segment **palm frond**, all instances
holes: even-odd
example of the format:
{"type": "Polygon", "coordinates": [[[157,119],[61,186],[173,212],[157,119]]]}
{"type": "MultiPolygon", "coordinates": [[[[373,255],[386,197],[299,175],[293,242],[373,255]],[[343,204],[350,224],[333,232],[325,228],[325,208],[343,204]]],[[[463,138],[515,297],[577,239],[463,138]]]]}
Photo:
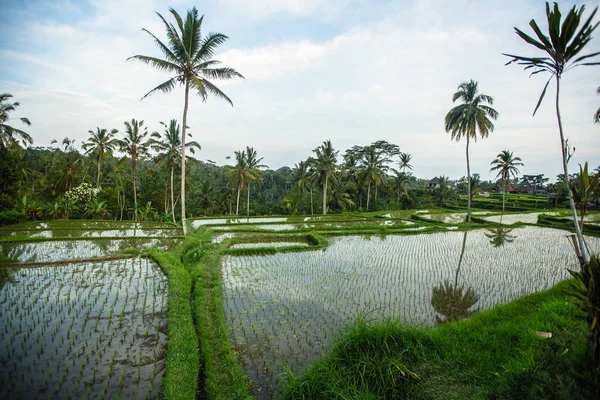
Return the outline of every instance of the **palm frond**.
{"type": "Polygon", "coordinates": [[[174,88],[176,83],[179,76],[171,78],[170,79],[162,83],[147,93],[142,97],[140,101],[158,91],[162,92],[167,93],[171,92],[174,88]]]}

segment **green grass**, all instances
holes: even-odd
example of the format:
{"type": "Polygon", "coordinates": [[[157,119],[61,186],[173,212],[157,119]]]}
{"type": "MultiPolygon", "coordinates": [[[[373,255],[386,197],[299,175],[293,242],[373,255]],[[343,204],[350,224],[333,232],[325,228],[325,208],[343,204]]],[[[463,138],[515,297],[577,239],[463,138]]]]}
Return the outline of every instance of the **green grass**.
{"type": "Polygon", "coordinates": [[[433,328],[404,326],[394,321],[374,325],[358,321],[344,333],[328,355],[299,376],[289,378],[284,398],[293,399],[324,399],[329,398],[356,399],[379,398],[444,399],[466,399],[598,398],[600,385],[585,356],[587,329],[570,297],[564,293],[566,281],[553,288],[477,314],[468,319],[433,328]],[[537,337],[536,331],[553,332],[553,337],[548,340],[537,337]]]}
{"type": "Polygon", "coordinates": [[[197,337],[192,319],[190,296],[192,281],[191,277],[179,259],[172,254],[155,249],[151,249],[146,252],[159,264],[167,276],[169,285],[168,298],[168,326],[167,330],[168,340],[166,363],[166,372],[163,384],[163,395],[165,399],[195,399],[198,385],[199,358],[197,337]]]}
{"type": "Polygon", "coordinates": [[[248,379],[240,367],[235,353],[231,347],[225,321],[225,315],[222,303],[222,294],[219,249],[222,246],[210,244],[211,231],[196,233],[199,244],[196,248],[190,248],[183,258],[186,266],[190,270],[193,281],[193,296],[194,312],[202,359],[202,370],[204,378],[205,397],[209,399],[241,399],[248,398],[249,384],[248,379]]]}

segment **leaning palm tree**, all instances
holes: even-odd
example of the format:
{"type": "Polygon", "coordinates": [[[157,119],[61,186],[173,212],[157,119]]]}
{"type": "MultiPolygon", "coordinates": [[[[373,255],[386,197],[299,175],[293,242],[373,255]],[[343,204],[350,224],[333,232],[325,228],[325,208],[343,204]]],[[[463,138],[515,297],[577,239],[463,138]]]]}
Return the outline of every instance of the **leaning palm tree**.
{"type": "Polygon", "coordinates": [[[572,215],[579,248],[578,255],[582,269],[587,268],[589,260],[585,250],[582,234],[579,226],[568,173],[568,162],[571,155],[567,141],[565,140],[559,106],[560,80],[564,72],[579,66],[587,66],[600,65],[600,62],[590,62],[589,59],[598,56],[600,52],[596,52],[585,55],[578,56],[591,39],[593,31],[598,27],[599,23],[591,24],[599,7],[595,9],[579,29],[585,6],[577,7],[575,6],[570,10],[561,26],[561,15],[557,2],[551,10],[549,3],[546,3],[546,14],[548,26],[549,37],[543,34],[535,20],[531,20],[529,24],[537,37],[537,40],[515,27],[516,34],[529,44],[545,53],[540,57],[528,57],[502,53],[512,59],[506,65],[515,62],[520,65],[524,65],[526,70],[532,70],[531,75],[548,72],[550,76],[540,96],[533,113],[534,116],[543,101],[549,82],[555,77],[556,87],[556,95],[555,106],[561,144],[562,162],[572,215]]]}
{"type": "MultiPolygon", "coordinates": [[[[161,121],[160,124],[165,128],[163,134],[154,131],[151,136],[153,137],[152,146],[153,150],[159,153],[157,157],[158,160],[167,164],[170,174],[170,181],[169,185],[171,209],[172,221],[176,223],[174,208],[175,208],[174,197],[174,173],[175,167],[180,160],[181,148],[180,127],[176,119],[171,119],[168,125],[161,121]]],[[[201,150],[201,146],[195,141],[191,141],[186,143],[185,147],[189,149],[192,154],[195,154],[195,149],[201,150]]],[[[193,137],[188,132],[188,137],[193,137]]]]}
{"type": "Polygon", "coordinates": [[[98,188],[100,183],[101,167],[102,160],[108,156],[111,155],[118,145],[117,140],[113,137],[118,131],[116,128],[109,131],[107,129],[98,127],[96,132],[89,130],[90,136],[87,142],[84,142],[82,146],[86,155],[94,157],[97,165],[97,178],[96,187],[98,188]]]}
{"type": "Polygon", "coordinates": [[[493,105],[493,98],[487,95],[478,93],[478,83],[473,80],[459,84],[458,91],[453,95],[453,103],[460,99],[463,103],[454,107],[449,111],[445,118],[445,126],[446,132],[451,132],[451,139],[459,141],[464,135],[466,138],[466,151],[468,192],[467,221],[471,223],[471,177],[469,159],[469,145],[470,139],[477,140],[477,131],[482,138],[486,138],[494,130],[494,126],[490,119],[496,120],[498,116],[498,112],[490,106],[493,105]]]}
{"type": "Polygon", "coordinates": [[[493,166],[489,171],[498,171],[496,178],[501,178],[503,183],[502,198],[502,211],[504,214],[505,208],[505,195],[507,184],[507,182],[511,177],[515,179],[519,172],[517,166],[521,166],[525,165],[521,161],[520,157],[513,157],[513,152],[508,150],[504,150],[489,164],[493,166]]]}
{"type": "Polygon", "coordinates": [[[152,94],[158,92],[170,93],[178,83],[185,87],[183,117],[181,139],[182,146],[181,157],[181,209],[183,234],[187,234],[185,198],[185,148],[189,90],[195,90],[205,103],[210,93],[225,100],[233,106],[231,99],[208,79],[219,80],[237,77],[244,77],[234,69],[227,67],[219,67],[220,62],[213,59],[216,49],[228,39],[226,35],[219,33],[210,33],[202,39],[201,28],[204,16],[198,17],[198,10],[194,7],[187,12],[185,22],[175,10],[171,8],[170,11],[176,22],[176,26],[166,21],[161,14],[157,14],[164,24],[167,32],[168,45],[165,44],[149,31],[143,28],[152,38],[163,54],[165,59],[141,55],[137,55],[127,58],[141,61],[159,70],[175,75],[159,85],[143,96],[142,100],[152,94]]]}
{"type": "MultiPolygon", "coordinates": [[[[33,143],[31,136],[22,130],[12,127],[6,123],[11,119],[8,114],[14,111],[20,106],[20,102],[14,102],[12,103],[8,102],[13,96],[7,93],[0,93],[0,149],[15,148],[20,148],[20,142],[25,146],[30,145],[33,143]]],[[[31,127],[31,123],[28,118],[23,117],[19,120],[26,125],[31,127]]]]}
{"type": "Polygon", "coordinates": [[[134,203],[134,220],[138,220],[137,194],[136,179],[136,172],[138,168],[138,163],[140,158],[148,155],[150,145],[152,144],[152,140],[144,140],[148,134],[147,127],[143,127],[144,121],[138,121],[132,118],[131,122],[125,122],[125,138],[116,141],[121,151],[127,154],[120,160],[116,163],[116,168],[120,168],[127,159],[127,155],[129,155],[131,159],[134,203]]]}
{"type": "Polygon", "coordinates": [[[259,163],[264,159],[262,157],[257,159],[257,152],[251,147],[247,146],[245,156],[246,165],[247,173],[247,216],[249,216],[250,192],[251,188],[251,184],[254,182],[259,183],[261,173],[260,168],[267,167],[259,163]]]}
{"type": "Polygon", "coordinates": [[[323,144],[313,150],[316,156],[313,160],[313,166],[315,169],[315,173],[317,180],[321,183],[323,188],[322,192],[323,200],[323,214],[327,214],[327,188],[330,179],[335,179],[334,173],[336,166],[338,151],[334,150],[330,140],[328,140],[323,142],[323,144]]]}
{"type": "Polygon", "coordinates": [[[236,162],[235,166],[226,166],[227,170],[224,175],[228,178],[231,185],[237,185],[236,215],[239,215],[239,210],[240,194],[244,187],[248,181],[248,173],[246,159],[246,153],[243,151],[235,151],[235,156],[236,162]]]}

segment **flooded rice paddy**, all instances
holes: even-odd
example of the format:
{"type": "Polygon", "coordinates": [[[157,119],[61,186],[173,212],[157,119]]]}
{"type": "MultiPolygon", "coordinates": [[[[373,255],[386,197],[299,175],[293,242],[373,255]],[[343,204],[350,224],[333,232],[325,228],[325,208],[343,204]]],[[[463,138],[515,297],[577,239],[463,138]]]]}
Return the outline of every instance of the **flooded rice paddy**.
{"type": "MultiPolygon", "coordinates": [[[[323,250],[299,253],[282,253],[264,256],[227,256],[223,258],[223,301],[230,338],[234,348],[241,356],[245,370],[253,380],[253,395],[264,398],[271,397],[286,365],[295,374],[325,354],[339,330],[360,316],[368,320],[395,318],[410,324],[434,324],[468,315],[472,311],[486,309],[550,287],[568,276],[566,269],[578,266],[565,231],[544,228],[526,227],[511,229],[502,227],[486,230],[393,236],[351,236],[330,238],[329,247],[323,250]],[[447,304],[462,303],[465,309],[447,308],[447,304]],[[454,301],[457,296],[469,297],[464,301],[454,301]]],[[[600,251],[600,238],[587,238],[591,251],[600,251]]]]}
{"type": "Polygon", "coordinates": [[[93,258],[110,256],[115,254],[119,254],[128,249],[132,249],[139,250],[147,248],[161,248],[166,250],[174,247],[179,241],[179,239],[169,238],[129,238],[127,239],[106,239],[84,240],[58,240],[42,241],[20,242],[0,242],[0,255],[14,259],[21,263],[42,262],[54,262],[68,260],[93,258]]]}
{"type": "Polygon", "coordinates": [[[0,398],[159,398],[164,370],[167,292],[167,280],[156,265],[148,259],[136,259],[75,263],[61,266],[50,265],[33,268],[4,269],[0,290],[0,350],[0,398]]]}

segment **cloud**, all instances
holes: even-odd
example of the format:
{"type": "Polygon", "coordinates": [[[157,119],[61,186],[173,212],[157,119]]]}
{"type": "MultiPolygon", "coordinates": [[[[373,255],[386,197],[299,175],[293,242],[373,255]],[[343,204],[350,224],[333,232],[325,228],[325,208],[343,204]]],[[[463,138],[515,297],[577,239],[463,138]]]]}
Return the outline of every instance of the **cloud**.
{"type": "MultiPolygon", "coordinates": [[[[471,79],[479,81],[481,91],[495,98],[494,106],[500,113],[495,132],[472,146],[472,170],[490,179],[489,162],[503,149],[513,150],[526,164],[522,172],[555,175],[560,172],[560,149],[553,106],[554,88],[549,89],[545,102],[535,118],[530,117],[545,80],[538,75],[528,80],[528,74],[515,66],[505,67],[502,52],[536,54],[512,32],[512,25],[520,26],[544,10],[536,2],[515,2],[494,9],[480,2],[459,1],[450,9],[443,2],[432,0],[400,4],[372,2],[367,5],[374,15],[349,27],[339,23],[351,12],[347,1],[329,3],[316,1],[241,3],[232,2],[222,9],[233,23],[244,12],[258,21],[249,23],[256,41],[244,46],[232,39],[216,58],[240,71],[247,79],[217,82],[234,102],[234,107],[211,96],[205,104],[196,96],[191,97],[189,121],[195,139],[203,145],[199,157],[223,163],[226,156],[248,145],[253,146],[271,167],[290,166],[311,155],[311,150],[329,137],[339,150],[384,139],[397,144],[413,155],[416,176],[430,177],[442,174],[457,178],[465,174],[464,143],[452,142],[443,127],[444,116],[452,106],[451,96],[461,82],[471,79]],[[273,37],[264,19],[274,16],[294,16],[289,22],[297,31],[317,14],[328,13],[337,17],[330,20],[336,33],[294,39],[273,37]]],[[[142,102],[138,99],[169,76],[140,63],[124,61],[133,54],[161,55],[149,36],[140,31],[142,25],[162,38],[164,28],[153,10],[168,14],[161,3],[112,1],[94,3],[91,12],[72,22],[38,19],[21,22],[22,40],[32,45],[19,48],[0,42],[2,91],[12,92],[21,105],[18,116],[28,116],[34,124],[29,130],[38,144],[47,145],[51,140],[69,136],[82,141],[95,126],[121,129],[126,119],[144,119],[152,131],[159,128],[158,122],[182,117],[183,91],[179,87],[171,94],[157,94],[142,102]]],[[[581,68],[569,72],[563,79],[561,104],[566,132],[577,149],[572,168],[585,160],[600,166],[598,128],[590,119],[600,102],[593,83],[598,71],[581,68]]],[[[187,3],[172,5],[181,11],[191,6],[187,3]]],[[[227,33],[235,27],[226,24],[218,29],[227,33]]]]}

